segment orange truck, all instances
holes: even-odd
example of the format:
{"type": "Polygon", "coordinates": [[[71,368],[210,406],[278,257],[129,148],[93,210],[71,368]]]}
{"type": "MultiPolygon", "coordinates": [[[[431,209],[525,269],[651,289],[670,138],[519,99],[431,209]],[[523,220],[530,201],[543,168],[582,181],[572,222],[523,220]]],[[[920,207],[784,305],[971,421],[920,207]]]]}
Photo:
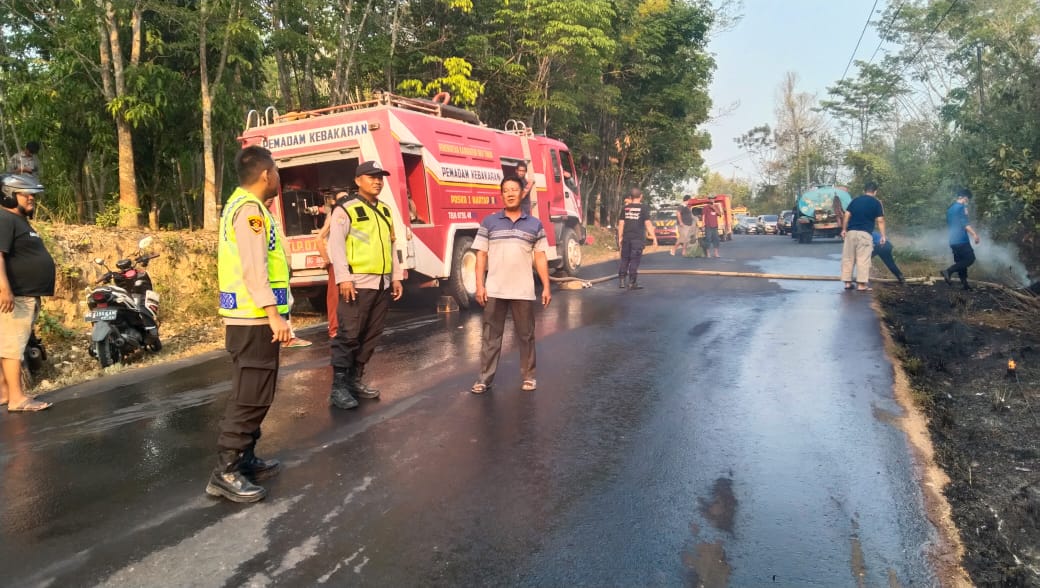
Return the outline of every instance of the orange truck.
{"type": "MultiPolygon", "coordinates": [[[[730,196],[725,194],[716,194],[714,197],[716,203],[721,204],[722,208],[722,213],[719,218],[719,235],[721,240],[726,241],[732,240],[734,222],[730,196]]],[[[698,230],[697,234],[699,239],[704,238],[704,230],[702,218],[702,210],[704,206],[708,205],[710,201],[707,196],[699,196],[690,200],[686,203],[693,211],[697,225],[698,230]]]]}

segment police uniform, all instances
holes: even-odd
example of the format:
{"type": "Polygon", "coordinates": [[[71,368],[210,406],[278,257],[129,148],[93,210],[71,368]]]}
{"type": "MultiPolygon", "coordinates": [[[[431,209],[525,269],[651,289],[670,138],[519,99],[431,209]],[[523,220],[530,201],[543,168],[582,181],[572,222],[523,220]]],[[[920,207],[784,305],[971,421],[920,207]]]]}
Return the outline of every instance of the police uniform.
{"type": "MultiPolygon", "coordinates": [[[[379,391],[360,383],[366,366],[373,354],[378,338],[382,333],[391,298],[391,281],[402,280],[403,273],[394,257],[394,223],[390,208],[382,202],[371,203],[359,196],[336,206],[332,214],[328,249],[337,285],[353,282],[357,295],[355,301],[348,301],[339,295],[337,307],[338,329],[331,343],[331,363],[334,372],[331,398],[332,404],[341,408],[351,408],[357,405],[356,398],[348,398],[343,392],[349,389],[350,395],[375,399],[379,391]]],[[[368,162],[359,166],[358,175],[389,175],[377,166],[368,162]]]]}
{"type": "MultiPolygon", "coordinates": [[[[219,314],[224,320],[226,331],[226,347],[233,360],[232,383],[218,437],[219,462],[206,492],[218,494],[221,479],[216,479],[222,473],[233,477],[235,471],[256,477],[277,471],[278,462],[259,460],[253,451],[261,433],[260,427],[273,401],[278,373],[280,343],[273,340],[273,333],[264,307],[275,305],[280,316],[287,317],[289,312],[289,270],[283,241],[272,216],[257,196],[240,187],[231,196],[223,211],[219,229],[218,254],[219,314]]],[[[258,498],[245,489],[255,501],[263,497],[263,488],[252,486],[261,493],[258,498]]],[[[235,481],[228,478],[223,482],[234,485],[235,481]]],[[[232,500],[237,499],[219,492],[232,500]]]]}

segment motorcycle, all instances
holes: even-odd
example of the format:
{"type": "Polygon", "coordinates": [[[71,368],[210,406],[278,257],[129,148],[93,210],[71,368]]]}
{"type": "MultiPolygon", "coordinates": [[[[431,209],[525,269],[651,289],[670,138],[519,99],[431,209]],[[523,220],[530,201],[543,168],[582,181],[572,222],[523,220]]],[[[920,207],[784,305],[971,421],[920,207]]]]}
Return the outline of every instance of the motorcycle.
{"type": "Polygon", "coordinates": [[[24,349],[21,367],[22,385],[24,390],[32,389],[35,377],[42,368],[47,359],[47,354],[42,342],[35,334],[35,328],[30,332],[30,337],[24,349]]]}
{"type": "Polygon", "coordinates": [[[98,360],[102,369],[122,360],[142,349],[154,353],[162,349],[157,318],[160,297],[153,289],[152,281],[146,270],[150,261],[160,255],[140,253],[151,243],[147,237],[139,243],[139,253],[134,257],[121,259],[116,262],[116,271],[109,270],[103,259],[97,257],[94,262],[103,267],[106,272],[96,281],[97,286],[86,296],[89,310],[84,319],[93,324],[89,354],[98,360]]]}

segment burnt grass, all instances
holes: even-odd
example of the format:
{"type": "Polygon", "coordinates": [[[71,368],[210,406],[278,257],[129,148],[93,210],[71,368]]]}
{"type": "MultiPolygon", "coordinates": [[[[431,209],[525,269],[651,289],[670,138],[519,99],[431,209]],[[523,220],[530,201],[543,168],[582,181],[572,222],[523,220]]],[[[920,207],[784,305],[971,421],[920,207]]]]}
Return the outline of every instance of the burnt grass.
{"type": "Polygon", "coordinates": [[[1002,289],[980,286],[971,291],[950,288],[941,282],[935,285],[883,286],[877,292],[884,319],[900,349],[900,360],[910,380],[915,400],[927,415],[937,463],[952,480],[944,490],[966,551],[962,563],[976,586],[1019,586],[1040,587],[1040,362],[1040,308],[1023,303],[1002,289]],[[1017,362],[1017,375],[1008,375],[1008,359],[1017,362]]]}

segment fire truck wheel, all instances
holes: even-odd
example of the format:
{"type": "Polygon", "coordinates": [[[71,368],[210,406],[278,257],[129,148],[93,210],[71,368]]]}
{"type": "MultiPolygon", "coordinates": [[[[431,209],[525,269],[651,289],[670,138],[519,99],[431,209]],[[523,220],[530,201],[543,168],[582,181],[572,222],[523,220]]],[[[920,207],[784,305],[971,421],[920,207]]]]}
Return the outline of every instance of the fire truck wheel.
{"type": "Polygon", "coordinates": [[[565,228],[562,232],[560,242],[563,245],[561,269],[568,275],[574,277],[577,273],[581,266],[582,258],[582,252],[580,244],[573,229],[569,228],[565,228]]]}
{"type": "Polygon", "coordinates": [[[476,262],[476,253],[471,249],[473,242],[473,236],[463,235],[456,238],[452,260],[451,273],[445,288],[447,294],[451,295],[458,303],[460,308],[469,308],[475,300],[476,282],[475,266],[476,262]]]}

